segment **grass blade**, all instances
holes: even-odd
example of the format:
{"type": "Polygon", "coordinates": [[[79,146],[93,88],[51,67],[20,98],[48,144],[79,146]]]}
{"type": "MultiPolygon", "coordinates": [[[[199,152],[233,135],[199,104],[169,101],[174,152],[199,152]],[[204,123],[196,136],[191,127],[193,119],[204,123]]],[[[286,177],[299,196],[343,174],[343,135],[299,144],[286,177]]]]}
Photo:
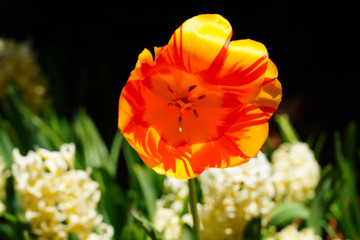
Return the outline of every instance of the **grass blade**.
{"type": "Polygon", "coordinates": [[[110,151],[108,159],[108,163],[106,164],[107,168],[107,170],[109,173],[113,178],[116,177],[118,163],[120,152],[124,139],[124,138],[120,131],[118,130],[117,130],[114,137],[110,151]]]}
{"type": "Polygon", "coordinates": [[[86,166],[97,168],[105,167],[107,163],[108,154],[108,150],[101,137],[94,123],[84,110],[80,110],[75,120],[73,125],[78,141],[79,150],[83,152],[85,159],[86,166]]]}
{"type": "MultiPolygon", "coordinates": [[[[359,210],[359,206],[357,196],[358,196],[356,184],[356,176],[354,166],[352,161],[345,157],[345,156],[341,141],[340,135],[337,131],[335,134],[334,146],[335,144],[335,158],[339,168],[341,175],[344,180],[344,185],[338,195],[339,205],[341,210],[342,220],[339,220],[343,229],[345,236],[351,239],[357,239],[356,236],[360,237],[359,236],[360,227],[359,210]]],[[[354,152],[356,152],[354,147],[352,147],[354,152]]]]}
{"type": "Polygon", "coordinates": [[[323,219],[325,219],[325,216],[329,211],[331,205],[335,200],[337,196],[337,191],[339,186],[334,188],[333,186],[336,173],[335,169],[330,165],[329,165],[323,169],[321,178],[318,185],[316,189],[316,193],[315,197],[312,201],[311,206],[311,210],[310,215],[307,221],[307,226],[312,227],[317,235],[322,235],[323,219]]]}
{"type": "Polygon", "coordinates": [[[133,165],[135,176],[136,176],[140,186],[140,188],[143,194],[148,215],[151,218],[155,212],[155,202],[157,198],[156,190],[155,189],[152,180],[151,182],[151,178],[148,173],[144,168],[145,167],[138,164],[133,165]]]}
{"type": "Polygon", "coordinates": [[[283,114],[279,114],[274,116],[274,118],[279,127],[279,130],[285,142],[294,143],[298,142],[300,138],[292,125],[288,116],[289,115],[283,114]]]}

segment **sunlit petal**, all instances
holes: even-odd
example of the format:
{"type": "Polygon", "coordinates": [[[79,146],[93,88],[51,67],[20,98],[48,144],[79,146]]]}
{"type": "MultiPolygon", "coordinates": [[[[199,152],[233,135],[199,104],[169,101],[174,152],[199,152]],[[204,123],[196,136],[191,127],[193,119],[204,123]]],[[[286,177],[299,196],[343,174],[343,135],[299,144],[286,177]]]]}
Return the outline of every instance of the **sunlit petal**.
{"type": "Polygon", "coordinates": [[[282,95],[282,88],[280,83],[276,78],[275,80],[268,82],[260,87],[260,91],[252,103],[257,106],[270,118],[272,115],[276,110],[281,101],[282,95]]]}
{"type": "Polygon", "coordinates": [[[139,55],[138,60],[136,64],[135,68],[131,73],[129,78],[128,81],[137,80],[141,80],[147,73],[147,72],[150,68],[150,67],[154,65],[153,58],[151,53],[148,49],[144,49],[139,55]]]}
{"type": "Polygon", "coordinates": [[[230,42],[230,39],[232,35],[232,28],[228,21],[219,15],[213,14],[206,14],[193,17],[185,22],[175,31],[163,53],[166,58],[173,64],[177,66],[182,67],[187,71],[193,73],[207,69],[223,48],[226,50],[230,42]]]}
{"type": "Polygon", "coordinates": [[[206,72],[206,76],[204,79],[207,83],[218,86],[220,85],[222,90],[236,94],[242,103],[246,103],[251,102],[259,88],[264,81],[264,77],[267,71],[268,62],[269,60],[267,50],[263,44],[252,40],[239,40],[231,42],[225,59],[221,63],[213,64],[206,72]]]}

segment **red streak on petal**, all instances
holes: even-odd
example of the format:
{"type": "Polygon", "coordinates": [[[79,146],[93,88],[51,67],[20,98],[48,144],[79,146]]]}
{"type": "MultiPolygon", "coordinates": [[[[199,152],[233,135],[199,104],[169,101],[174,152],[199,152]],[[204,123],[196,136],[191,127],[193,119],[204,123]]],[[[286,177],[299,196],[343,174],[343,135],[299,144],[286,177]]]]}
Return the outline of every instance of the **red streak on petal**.
{"type": "Polygon", "coordinates": [[[183,32],[182,31],[183,25],[181,25],[179,29],[179,47],[178,44],[176,35],[176,31],[174,32],[173,37],[173,51],[174,55],[173,57],[175,65],[182,67],[184,67],[183,58],[183,41],[182,36],[183,32]]]}
{"type": "MultiPolygon", "coordinates": [[[[183,161],[185,170],[187,175],[190,176],[191,176],[191,175],[188,168],[185,160],[181,159],[179,160],[183,161]]],[[[176,172],[176,171],[177,170],[173,171],[176,172]]]]}
{"type": "Polygon", "coordinates": [[[205,74],[207,74],[211,76],[217,75],[217,74],[222,67],[224,63],[227,56],[227,52],[230,44],[230,40],[232,36],[233,32],[232,29],[231,31],[223,46],[213,61],[209,67],[205,72],[205,74]]]}

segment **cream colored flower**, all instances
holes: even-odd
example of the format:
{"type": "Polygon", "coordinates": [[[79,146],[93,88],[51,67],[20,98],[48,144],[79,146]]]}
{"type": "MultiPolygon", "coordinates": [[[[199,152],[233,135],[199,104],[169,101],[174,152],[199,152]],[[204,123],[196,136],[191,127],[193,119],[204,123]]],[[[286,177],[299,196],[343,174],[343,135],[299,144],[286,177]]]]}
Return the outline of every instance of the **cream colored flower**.
{"type": "Polygon", "coordinates": [[[104,223],[100,223],[96,228],[96,232],[98,233],[90,233],[90,234],[87,239],[88,240],[103,240],[112,239],[113,235],[114,235],[114,231],[113,227],[109,225],[104,223]]]}
{"type": "Polygon", "coordinates": [[[288,200],[293,201],[302,201],[314,197],[315,192],[314,191],[318,183],[320,176],[320,167],[314,156],[314,154],[306,143],[294,143],[296,144],[283,143],[275,150],[272,156],[273,168],[273,179],[276,191],[276,201],[288,200]]]}
{"type": "Polygon", "coordinates": [[[42,74],[34,53],[31,49],[29,43],[17,43],[12,40],[0,38],[0,102],[5,96],[7,87],[11,82],[15,83],[24,102],[24,104],[33,110],[38,111],[44,103],[47,104],[48,100],[45,96],[47,91],[45,76],[42,74]]]}
{"type": "Polygon", "coordinates": [[[262,215],[266,215],[270,212],[274,205],[272,199],[275,193],[273,184],[271,178],[272,166],[261,151],[256,158],[252,158],[248,163],[237,167],[225,169],[209,169],[202,173],[199,177],[203,194],[203,204],[200,205],[200,218],[203,226],[202,233],[204,239],[242,239],[243,231],[247,223],[252,219],[262,215]]]}
{"type": "Polygon", "coordinates": [[[166,177],[164,181],[164,193],[162,197],[162,198],[164,202],[164,206],[167,206],[172,209],[179,214],[183,212],[185,205],[185,200],[187,199],[189,191],[188,189],[187,180],[182,179],[178,179],[170,177],[166,177]]]}
{"type": "Polygon", "coordinates": [[[161,203],[157,202],[156,210],[156,214],[155,214],[153,219],[155,228],[160,232],[161,232],[164,240],[179,240],[183,238],[182,233],[182,229],[183,223],[182,223],[179,215],[174,209],[168,208],[163,207],[161,203]]]}
{"type": "Polygon", "coordinates": [[[164,188],[162,198],[156,201],[156,210],[153,219],[154,225],[157,230],[161,233],[164,240],[179,240],[183,239],[182,230],[184,223],[181,218],[181,213],[184,211],[186,199],[187,199],[189,190],[188,191],[187,181],[182,179],[178,179],[170,177],[166,177],[164,181],[164,188]]]}
{"type": "Polygon", "coordinates": [[[67,239],[70,232],[76,233],[80,239],[99,239],[103,240],[112,238],[113,231],[111,226],[102,223],[103,218],[102,215],[97,213],[96,209],[101,196],[98,183],[94,181],[90,178],[91,168],[86,171],[72,169],[74,165],[75,148],[74,144],[63,144],[59,152],[51,152],[45,149],[38,148],[35,152],[31,151],[25,156],[21,156],[18,150],[14,149],[13,154],[14,162],[12,170],[15,181],[15,189],[20,193],[19,200],[25,215],[25,218],[30,221],[33,233],[39,236],[39,239],[67,239]],[[92,232],[98,228],[99,234],[92,232]]]}
{"type": "Polygon", "coordinates": [[[320,240],[323,239],[319,236],[315,234],[314,229],[310,228],[305,228],[299,231],[296,226],[292,225],[290,225],[286,227],[279,232],[275,234],[275,236],[271,238],[268,238],[268,240],[320,240]]]}

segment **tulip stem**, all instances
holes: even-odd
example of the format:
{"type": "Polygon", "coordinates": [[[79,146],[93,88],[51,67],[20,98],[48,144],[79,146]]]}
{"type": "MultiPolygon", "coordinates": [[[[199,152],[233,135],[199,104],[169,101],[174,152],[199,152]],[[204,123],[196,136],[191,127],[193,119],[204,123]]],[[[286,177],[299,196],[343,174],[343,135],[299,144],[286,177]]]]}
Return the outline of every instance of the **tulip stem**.
{"type": "Polygon", "coordinates": [[[194,239],[197,240],[201,240],[200,221],[197,209],[197,195],[195,178],[193,178],[188,180],[189,190],[189,195],[190,209],[193,219],[193,227],[194,239]]]}

